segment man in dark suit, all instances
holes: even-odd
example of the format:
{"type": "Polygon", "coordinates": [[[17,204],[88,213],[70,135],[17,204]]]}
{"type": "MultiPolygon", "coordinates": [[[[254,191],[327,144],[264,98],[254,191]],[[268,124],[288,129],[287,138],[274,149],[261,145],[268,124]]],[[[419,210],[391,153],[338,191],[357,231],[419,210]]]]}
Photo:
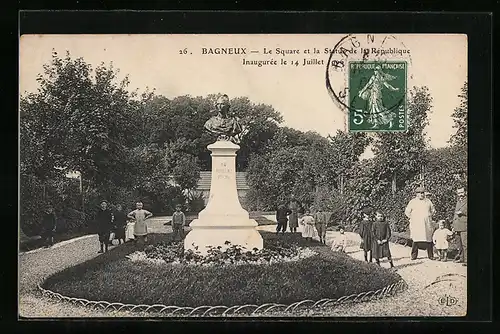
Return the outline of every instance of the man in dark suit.
{"type": "Polygon", "coordinates": [[[454,262],[459,262],[466,266],[467,260],[467,198],[465,188],[458,188],[457,191],[457,202],[454,215],[452,228],[454,232],[458,234],[457,242],[458,241],[459,252],[454,262]]]}
{"type": "Polygon", "coordinates": [[[277,226],[276,233],[278,234],[281,230],[283,234],[284,233],[285,233],[287,226],[288,219],[288,215],[291,214],[291,210],[289,210],[284,204],[280,204],[276,212],[276,216],[277,226]]]}
{"type": "Polygon", "coordinates": [[[42,233],[41,233],[45,243],[44,247],[49,247],[53,245],[54,243],[54,234],[56,230],[56,218],[53,207],[49,205],[43,215],[42,220],[43,229],[42,233]]]}

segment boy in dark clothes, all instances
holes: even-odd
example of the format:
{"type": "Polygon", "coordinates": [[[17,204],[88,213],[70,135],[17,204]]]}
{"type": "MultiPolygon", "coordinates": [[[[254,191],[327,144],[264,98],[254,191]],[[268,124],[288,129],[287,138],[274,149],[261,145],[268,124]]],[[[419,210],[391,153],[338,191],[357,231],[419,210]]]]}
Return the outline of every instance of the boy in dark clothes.
{"type": "Polygon", "coordinates": [[[44,240],[45,247],[49,247],[53,245],[54,243],[54,234],[56,230],[56,217],[54,211],[54,210],[50,205],[46,210],[42,218],[42,233],[41,233],[44,240]]]}
{"type": "Polygon", "coordinates": [[[108,208],[107,202],[102,201],[99,209],[96,215],[97,230],[99,237],[100,247],[100,251],[97,253],[103,253],[104,251],[108,252],[109,239],[111,230],[113,226],[113,214],[108,208]]]}
{"type": "Polygon", "coordinates": [[[119,244],[124,243],[125,243],[125,231],[127,223],[127,218],[126,214],[123,210],[123,209],[122,205],[118,204],[116,208],[116,210],[114,214],[114,221],[115,237],[119,242],[119,244]]]}
{"type": "Polygon", "coordinates": [[[375,221],[372,226],[372,252],[377,264],[380,265],[380,258],[387,257],[389,261],[391,269],[394,267],[389,246],[389,240],[391,236],[391,232],[389,224],[385,219],[384,215],[380,211],[376,211],[375,221]]]}
{"type": "Polygon", "coordinates": [[[361,240],[360,248],[363,249],[365,262],[368,262],[368,252],[369,254],[369,262],[372,262],[372,220],[370,216],[372,210],[368,208],[364,208],[362,213],[363,217],[358,229],[361,240]]]}

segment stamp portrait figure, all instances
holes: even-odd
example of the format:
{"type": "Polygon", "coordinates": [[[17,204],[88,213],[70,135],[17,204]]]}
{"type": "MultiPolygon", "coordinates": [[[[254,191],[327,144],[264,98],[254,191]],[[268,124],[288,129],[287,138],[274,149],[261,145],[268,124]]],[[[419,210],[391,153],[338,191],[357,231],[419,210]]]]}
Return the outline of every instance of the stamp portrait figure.
{"type": "Polygon", "coordinates": [[[377,127],[380,125],[390,124],[389,127],[392,128],[392,123],[395,116],[395,113],[384,107],[382,98],[384,87],[392,91],[398,91],[400,88],[394,87],[387,82],[396,79],[395,76],[382,72],[380,65],[377,65],[374,70],[374,73],[364,87],[359,92],[359,97],[368,102],[368,117],[367,122],[373,124],[373,128],[377,127]]]}
{"type": "Polygon", "coordinates": [[[229,140],[234,142],[238,141],[237,137],[242,131],[242,126],[234,116],[230,115],[230,108],[229,99],[228,95],[224,94],[217,101],[215,105],[216,109],[216,115],[207,120],[204,126],[209,132],[218,136],[218,140],[229,140]]]}

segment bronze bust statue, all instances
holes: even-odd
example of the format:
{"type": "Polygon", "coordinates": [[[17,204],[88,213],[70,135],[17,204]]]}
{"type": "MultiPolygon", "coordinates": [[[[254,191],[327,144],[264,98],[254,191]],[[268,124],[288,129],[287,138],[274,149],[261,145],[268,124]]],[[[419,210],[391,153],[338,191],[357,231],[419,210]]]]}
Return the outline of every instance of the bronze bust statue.
{"type": "Polygon", "coordinates": [[[229,111],[230,107],[228,95],[224,95],[219,98],[216,103],[216,115],[207,120],[204,126],[206,130],[213,134],[218,135],[218,140],[223,140],[235,142],[239,140],[235,137],[242,132],[242,127],[236,118],[229,115],[229,111]]]}

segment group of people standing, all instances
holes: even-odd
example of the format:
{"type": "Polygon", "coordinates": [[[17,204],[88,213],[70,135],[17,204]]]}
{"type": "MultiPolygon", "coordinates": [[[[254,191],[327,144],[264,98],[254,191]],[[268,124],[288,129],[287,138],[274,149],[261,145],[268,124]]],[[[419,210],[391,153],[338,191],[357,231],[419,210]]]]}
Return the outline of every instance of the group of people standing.
{"type": "MultiPolygon", "coordinates": [[[[430,260],[447,261],[448,255],[449,241],[456,236],[458,245],[458,254],[453,260],[466,266],[467,260],[467,201],[465,188],[457,188],[457,201],[451,227],[444,218],[439,220],[436,225],[433,216],[436,211],[434,205],[427,195],[423,187],[416,187],[415,192],[415,197],[409,201],[404,212],[409,220],[410,237],[413,241],[410,256],[411,260],[417,260],[419,247],[427,250],[427,255],[430,260]],[[434,258],[434,247],[438,256],[434,258]]],[[[380,259],[387,258],[391,267],[394,267],[389,244],[391,233],[390,224],[386,221],[385,216],[380,210],[373,210],[369,206],[362,209],[362,219],[358,227],[358,232],[361,238],[360,248],[364,251],[364,258],[367,263],[374,261],[380,265],[380,259]]],[[[326,233],[328,218],[326,213],[318,210],[312,214],[309,210],[305,210],[303,215],[298,214],[301,206],[293,196],[289,203],[279,205],[276,214],[277,226],[276,233],[285,233],[288,224],[291,232],[296,232],[299,225],[303,226],[302,236],[311,241],[315,236],[319,237],[320,242],[326,244],[326,233]]],[[[339,225],[340,237],[332,245],[332,250],[345,251],[347,241],[343,227],[339,225]]]]}
{"type": "Polygon", "coordinates": [[[290,232],[297,232],[299,221],[299,210],[301,206],[297,200],[293,196],[289,203],[283,203],[279,205],[276,212],[276,216],[277,226],[276,233],[280,232],[285,233],[287,229],[287,223],[290,229],[290,232]]]}
{"type": "MultiPolygon", "coordinates": [[[[427,196],[423,187],[417,187],[415,190],[415,197],[410,200],[405,210],[405,214],[409,220],[410,236],[412,240],[412,245],[410,257],[411,260],[416,260],[418,256],[418,251],[420,247],[426,249],[428,258],[432,260],[447,261],[448,254],[449,242],[454,236],[458,236],[458,245],[459,250],[454,262],[462,263],[466,266],[467,256],[467,202],[465,189],[460,187],[457,191],[457,202],[453,219],[451,230],[448,227],[445,219],[438,220],[436,228],[433,218],[435,212],[435,208],[432,202],[427,196]],[[434,258],[434,249],[435,248],[438,256],[434,258]]],[[[373,257],[379,265],[379,259],[387,257],[392,268],[393,266],[388,240],[391,238],[391,231],[390,226],[385,220],[384,216],[381,211],[376,211],[374,219],[371,216],[371,209],[365,208],[363,211],[363,217],[358,230],[362,240],[361,247],[364,252],[364,260],[371,263],[373,257]]]]}
{"type": "Polygon", "coordinates": [[[418,253],[418,249],[422,247],[427,250],[428,259],[447,261],[448,249],[449,245],[448,241],[457,235],[458,247],[458,253],[454,261],[466,265],[467,261],[467,201],[465,188],[461,188],[457,189],[457,201],[450,231],[446,219],[438,220],[438,228],[436,229],[433,218],[435,211],[434,205],[426,195],[423,187],[417,187],[415,191],[416,195],[408,204],[405,210],[405,215],[410,219],[410,236],[413,242],[411,253],[411,260],[417,259],[418,253]],[[434,257],[434,247],[439,254],[437,258],[434,257]]]}
{"type": "Polygon", "coordinates": [[[391,237],[391,231],[389,223],[387,222],[383,213],[379,210],[375,211],[374,217],[372,217],[373,211],[369,206],[362,209],[362,219],[358,228],[358,232],[361,238],[360,248],[364,251],[364,260],[367,262],[372,262],[374,258],[376,262],[380,266],[380,259],[387,258],[392,269],[394,266],[389,245],[389,241],[391,237]]]}
{"type": "Polygon", "coordinates": [[[309,240],[311,240],[317,234],[320,240],[320,242],[326,244],[327,214],[319,209],[313,214],[308,210],[305,210],[303,215],[299,217],[299,211],[301,207],[300,203],[292,196],[291,201],[287,204],[283,203],[278,206],[276,213],[276,218],[277,224],[276,233],[286,233],[288,223],[291,233],[296,233],[299,225],[303,226],[302,236],[309,240]]]}
{"type": "Polygon", "coordinates": [[[127,214],[123,210],[122,205],[117,205],[115,211],[113,211],[108,207],[108,203],[104,201],[100,203],[100,207],[96,214],[97,231],[99,238],[100,248],[99,253],[107,252],[109,247],[114,239],[118,240],[120,244],[128,240],[133,240],[136,242],[147,242],[147,230],[146,219],[152,217],[152,213],[143,209],[143,202],[136,202],[136,209],[127,214]]]}

